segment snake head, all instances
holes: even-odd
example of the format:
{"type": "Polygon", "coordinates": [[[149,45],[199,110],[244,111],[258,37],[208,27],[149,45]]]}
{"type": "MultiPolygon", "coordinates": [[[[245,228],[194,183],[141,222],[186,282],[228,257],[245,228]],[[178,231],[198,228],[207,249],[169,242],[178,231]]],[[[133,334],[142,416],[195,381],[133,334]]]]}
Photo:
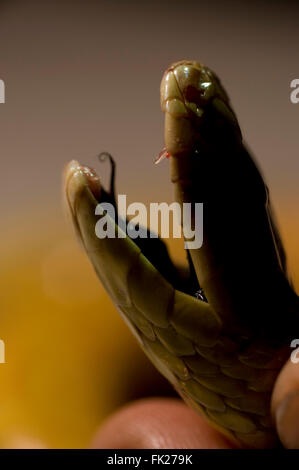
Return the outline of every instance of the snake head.
{"type": "Polygon", "coordinates": [[[172,155],[176,155],[191,151],[195,148],[203,145],[203,139],[208,140],[207,145],[211,146],[215,133],[227,133],[230,127],[235,134],[241,134],[237,119],[230,105],[228,96],[216,74],[207,67],[196,61],[179,61],[171,65],[165,72],[162,79],[160,89],[160,97],[161,107],[166,116],[165,127],[165,144],[167,152],[172,155]]]}

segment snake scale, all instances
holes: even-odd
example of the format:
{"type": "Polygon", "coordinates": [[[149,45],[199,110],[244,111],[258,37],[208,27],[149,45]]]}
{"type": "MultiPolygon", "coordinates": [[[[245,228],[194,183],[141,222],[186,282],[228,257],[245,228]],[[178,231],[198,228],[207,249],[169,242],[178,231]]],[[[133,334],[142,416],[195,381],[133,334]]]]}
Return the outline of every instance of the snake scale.
{"type": "Polygon", "coordinates": [[[74,226],[84,248],[106,290],[149,358],[189,405],[238,446],[253,448],[266,448],[279,446],[279,441],[271,418],[270,407],[272,389],[279,371],[290,355],[290,341],[298,336],[299,317],[298,298],[288,277],[285,254],[270,204],[269,193],[260,171],[246,148],[238,122],[227,95],[217,76],[210,69],[195,61],[181,61],[171,65],[164,74],[161,84],[161,104],[165,117],[165,149],[159,158],[169,157],[171,176],[175,191],[175,200],[180,204],[202,202],[204,210],[204,239],[201,248],[188,250],[189,271],[187,277],[180,273],[169,258],[164,243],[159,239],[142,239],[118,238],[120,229],[112,218],[107,218],[117,237],[98,239],[94,228],[100,216],[95,214],[97,203],[110,202],[115,203],[114,190],[106,191],[94,171],[74,161],[69,164],[65,173],[66,198],[74,226]]]}

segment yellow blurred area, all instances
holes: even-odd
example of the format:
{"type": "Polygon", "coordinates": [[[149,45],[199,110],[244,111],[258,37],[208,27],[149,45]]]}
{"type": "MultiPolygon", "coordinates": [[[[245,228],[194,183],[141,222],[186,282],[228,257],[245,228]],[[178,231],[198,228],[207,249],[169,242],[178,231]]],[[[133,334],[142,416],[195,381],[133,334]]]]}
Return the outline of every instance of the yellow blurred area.
{"type": "Polygon", "coordinates": [[[2,240],[1,248],[0,295],[0,337],[5,342],[6,364],[0,364],[0,447],[84,447],[88,445],[96,428],[107,414],[126,401],[144,394],[143,387],[147,387],[147,380],[157,384],[158,392],[160,379],[137,345],[131,333],[118,314],[98,281],[89,262],[64,221],[54,217],[46,217],[39,212],[10,225],[2,240]],[[147,377],[144,385],[139,383],[143,380],[143,376],[147,377]]]}

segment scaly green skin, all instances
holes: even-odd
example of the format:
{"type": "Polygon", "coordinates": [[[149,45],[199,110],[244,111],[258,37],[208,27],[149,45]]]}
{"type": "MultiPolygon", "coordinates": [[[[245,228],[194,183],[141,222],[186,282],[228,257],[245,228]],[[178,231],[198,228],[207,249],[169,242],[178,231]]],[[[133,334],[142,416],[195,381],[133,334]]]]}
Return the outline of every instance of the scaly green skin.
{"type": "MultiPolygon", "coordinates": [[[[103,285],[150,359],[189,405],[238,445],[256,448],[274,447],[279,444],[270,416],[271,393],[278,373],[290,354],[290,340],[298,336],[298,298],[287,279],[284,253],[270,207],[267,189],[259,172],[243,144],[241,133],[227,96],[216,76],[207,68],[195,62],[183,61],[170,67],[164,75],[161,86],[161,105],[166,114],[165,135],[166,150],[170,153],[171,176],[175,187],[175,197],[178,202],[204,202],[204,243],[199,250],[190,250],[190,277],[186,282],[173,267],[160,240],[133,241],[128,238],[97,238],[94,229],[99,217],[94,214],[97,203],[112,199],[97,180],[93,185],[85,169],[75,161],[66,169],[66,196],[76,230],[103,285]],[[206,295],[207,302],[198,299],[190,293],[197,280],[206,295]]],[[[109,223],[119,231],[113,220],[109,218],[109,223]]]]}

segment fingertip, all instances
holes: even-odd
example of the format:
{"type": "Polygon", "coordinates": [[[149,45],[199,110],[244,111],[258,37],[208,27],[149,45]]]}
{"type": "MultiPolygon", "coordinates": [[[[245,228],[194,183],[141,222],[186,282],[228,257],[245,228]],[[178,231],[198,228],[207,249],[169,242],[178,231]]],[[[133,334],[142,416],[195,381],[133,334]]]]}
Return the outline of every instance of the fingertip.
{"type": "Polygon", "coordinates": [[[294,363],[289,359],[278,376],[273,392],[271,405],[273,417],[275,421],[278,434],[282,443],[286,448],[293,449],[299,449],[299,430],[298,426],[299,418],[299,364],[294,363]]]}
{"type": "Polygon", "coordinates": [[[226,449],[234,447],[227,439],[209,425],[194,411],[178,399],[158,398],[151,398],[137,401],[125,406],[110,416],[97,432],[91,444],[91,448],[122,449],[190,449],[194,448],[205,449],[226,449]]]}

